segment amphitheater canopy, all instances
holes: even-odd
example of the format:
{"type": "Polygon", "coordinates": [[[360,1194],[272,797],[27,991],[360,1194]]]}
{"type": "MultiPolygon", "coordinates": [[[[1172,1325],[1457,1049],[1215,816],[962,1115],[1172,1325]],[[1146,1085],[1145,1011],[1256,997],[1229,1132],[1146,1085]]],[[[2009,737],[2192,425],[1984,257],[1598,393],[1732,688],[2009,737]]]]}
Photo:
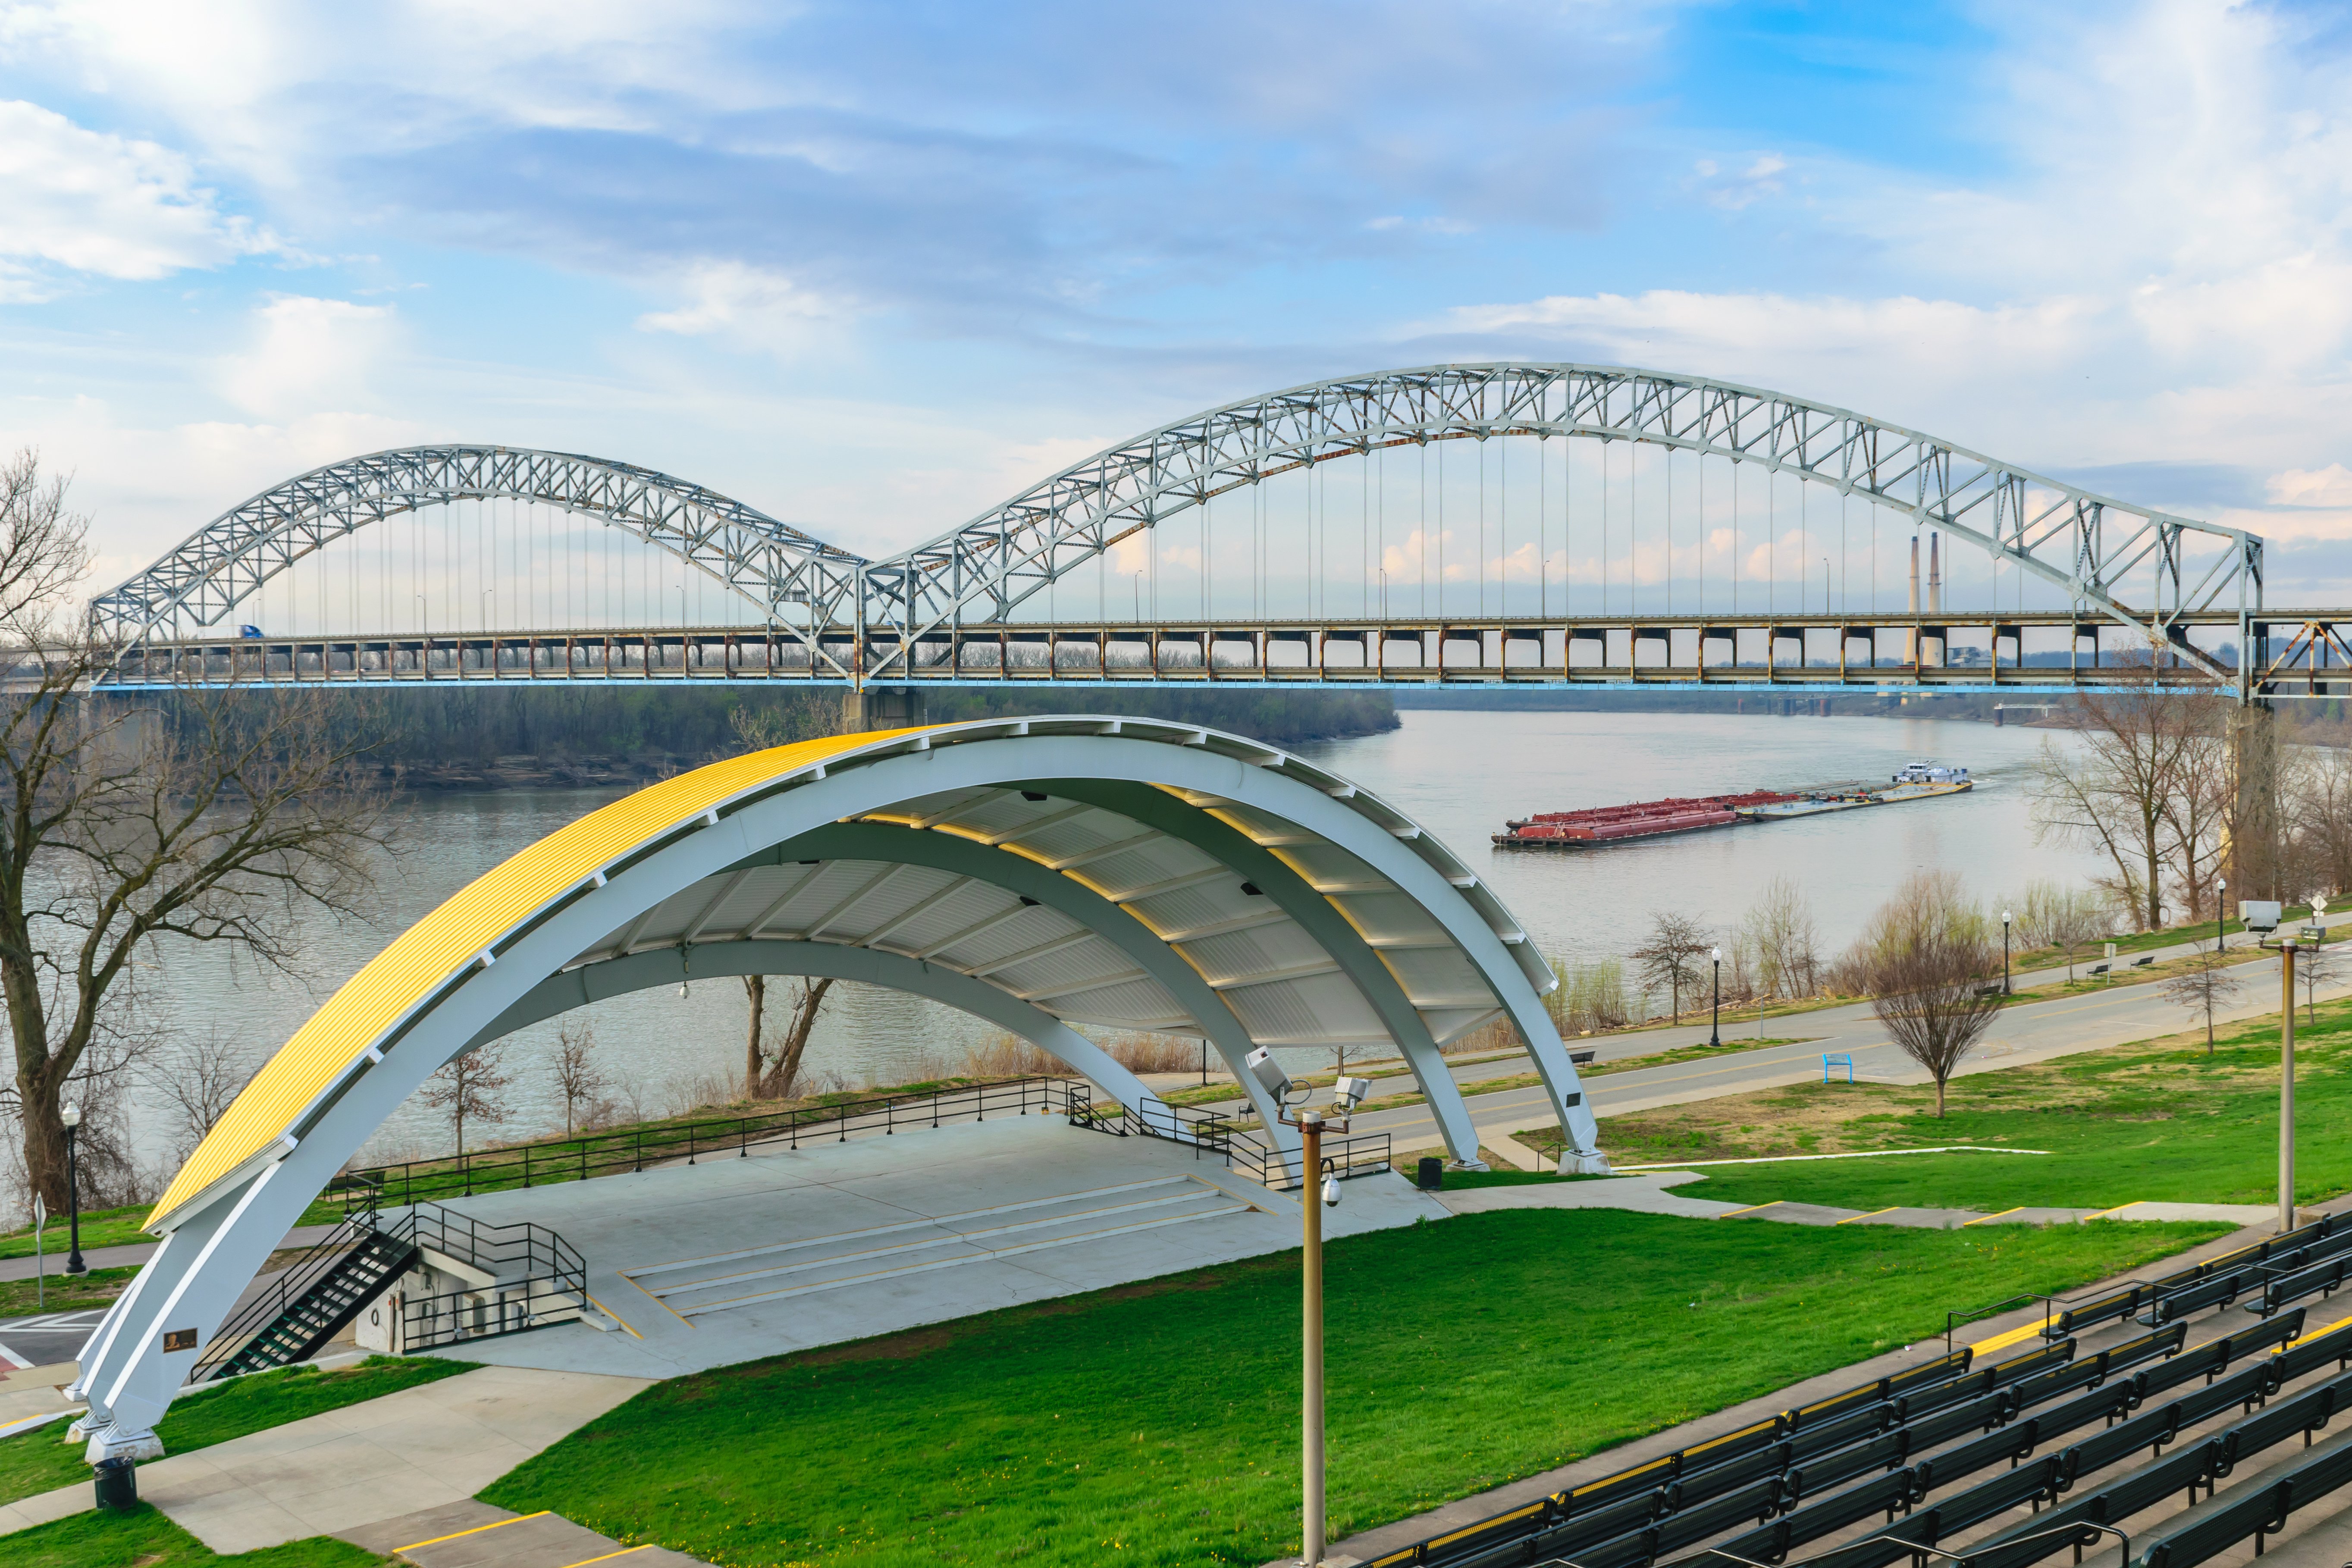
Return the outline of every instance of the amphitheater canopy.
{"type": "Polygon", "coordinates": [[[1474,1163],[1478,1138],[1437,1047],[1487,1020],[1507,1016],[1526,1039],[1580,1165],[1594,1165],[1596,1127],[1540,995],[1556,983],[1515,920],[1474,872],[1394,807],[1280,749],[1188,725],[1093,716],[957,724],[814,741],[722,762],[656,784],[583,817],[483,876],[399,937],[334,994],[257,1075],[180,1171],[149,1220],[163,1244],[91,1335],[77,1384],[111,1452],[144,1439],[204,1343],[306,1205],[394,1110],[453,1057],[527,1023],[627,990],[728,973],[835,975],[925,994],[992,1021],[1056,1054],[1147,1119],[1159,1102],[1076,1026],[1180,1032],[1202,1037],[1232,1066],[1277,1141],[1289,1142],[1242,1058],[1255,1047],[1394,1048],[1404,1056],[1451,1152],[1474,1163]]]}

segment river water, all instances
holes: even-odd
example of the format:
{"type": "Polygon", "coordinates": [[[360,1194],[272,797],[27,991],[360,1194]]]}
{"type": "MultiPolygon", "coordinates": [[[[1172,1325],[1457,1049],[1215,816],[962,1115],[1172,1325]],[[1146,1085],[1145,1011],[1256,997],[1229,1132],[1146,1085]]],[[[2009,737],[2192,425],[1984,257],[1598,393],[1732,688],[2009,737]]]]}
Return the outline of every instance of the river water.
{"type": "MultiPolygon", "coordinates": [[[[2083,881],[2094,868],[2082,855],[2032,842],[2028,767],[2048,732],[1947,721],[1863,718],[1408,710],[1397,731],[1297,748],[1302,754],[1390,799],[1481,870],[1546,952],[1574,961],[1620,954],[1640,942],[1653,910],[1674,908],[1712,926],[1735,923],[1774,876],[1797,877],[1810,897],[1826,952],[1843,947],[1903,877],[1914,868],[1955,868],[1990,902],[2038,876],[2083,881]],[[1978,787],[1966,795],[1753,827],[1745,826],[1583,851],[1497,851],[1488,840],[1508,816],[1656,797],[1886,775],[1919,758],[1970,766],[1978,787]]],[[[615,795],[614,791],[540,790],[423,796],[411,806],[403,854],[384,876],[373,924],[315,923],[304,932],[299,979],[186,952],[168,955],[160,975],[184,1029],[216,1032],[257,1065],[388,940],[484,870],[615,795]]],[[[731,979],[613,999],[584,1010],[622,1109],[648,1115],[694,1103],[740,1068],[747,1007],[740,983],[731,979]]],[[[990,1029],[935,1004],[863,987],[838,987],[809,1047],[809,1068],[843,1085],[896,1081],[956,1068],[990,1029]]],[[[562,1110],[547,1065],[557,1026],[553,1020],[516,1036],[502,1050],[510,1117],[479,1134],[508,1138],[561,1129],[562,1110]]],[[[389,1121],[366,1151],[372,1160],[447,1152],[451,1135],[445,1117],[413,1103],[389,1121]]],[[[154,1106],[140,1106],[137,1142],[148,1159],[167,1162],[175,1130],[154,1106]]]]}

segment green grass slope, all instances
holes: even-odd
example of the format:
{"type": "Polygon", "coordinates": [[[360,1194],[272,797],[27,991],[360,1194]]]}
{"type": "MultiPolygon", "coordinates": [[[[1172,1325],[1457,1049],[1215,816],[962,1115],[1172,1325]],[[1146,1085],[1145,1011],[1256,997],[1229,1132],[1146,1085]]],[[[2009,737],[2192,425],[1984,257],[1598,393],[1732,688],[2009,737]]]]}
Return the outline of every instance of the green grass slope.
{"type": "MultiPolygon", "coordinates": [[[[519,1512],[548,1508],[625,1542],[655,1541],[717,1564],[1257,1563],[1297,1547],[1299,1263],[1295,1252],[953,1322],[887,1339],[716,1371],[660,1384],[527,1462],[482,1495],[519,1512]]],[[[1975,1307],[2020,1291],[2063,1289],[2128,1269],[2219,1232],[2212,1226],[2100,1226],[1996,1234],[1705,1225],[1615,1211],[1513,1211],[1340,1240],[1328,1251],[1331,1514],[1335,1539],[1943,1331],[1946,1308],[1975,1307]]]]}

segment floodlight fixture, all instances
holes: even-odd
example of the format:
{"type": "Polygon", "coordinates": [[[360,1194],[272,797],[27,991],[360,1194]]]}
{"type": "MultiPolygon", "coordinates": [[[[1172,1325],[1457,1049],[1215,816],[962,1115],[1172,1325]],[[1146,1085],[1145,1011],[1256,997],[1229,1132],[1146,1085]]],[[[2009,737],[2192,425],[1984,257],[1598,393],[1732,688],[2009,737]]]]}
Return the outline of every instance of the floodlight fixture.
{"type": "Polygon", "coordinates": [[[1286,1103],[1297,1086],[1286,1071],[1273,1056],[1270,1047],[1259,1047],[1244,1058],[1244,1068],[1272,1099],[1278,1104],[1286,1103]]]}
{"type": "Polygon", "coordinates": [[[2241,900],[2239,906],[2241,922],[2247,930],[2264,932],[2277,931],[2284,910],[2279,900],[2241,900]]]}

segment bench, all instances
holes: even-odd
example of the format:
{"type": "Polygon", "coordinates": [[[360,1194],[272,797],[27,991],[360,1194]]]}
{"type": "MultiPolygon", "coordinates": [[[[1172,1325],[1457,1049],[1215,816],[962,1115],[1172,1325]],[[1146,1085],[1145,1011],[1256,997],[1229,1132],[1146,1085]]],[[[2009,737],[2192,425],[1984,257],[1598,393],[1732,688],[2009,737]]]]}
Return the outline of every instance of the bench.
{"type": "Polygon", "coordinates": [[[2104,963],[2091,967],[2087,972],[2088,975],[2095,976],[2108,973],[2111,966],[2104,963]]]}
{"type": "Polygon", "coordinates": [[[2151,953],[2133,961],[2132,967],[2148,967],[2154,963],[2156,955],[2151,953]]]}

